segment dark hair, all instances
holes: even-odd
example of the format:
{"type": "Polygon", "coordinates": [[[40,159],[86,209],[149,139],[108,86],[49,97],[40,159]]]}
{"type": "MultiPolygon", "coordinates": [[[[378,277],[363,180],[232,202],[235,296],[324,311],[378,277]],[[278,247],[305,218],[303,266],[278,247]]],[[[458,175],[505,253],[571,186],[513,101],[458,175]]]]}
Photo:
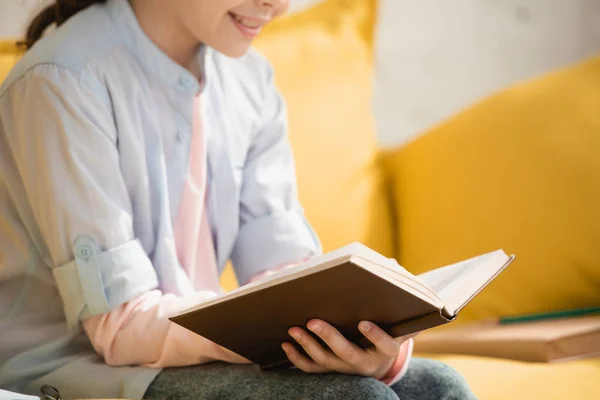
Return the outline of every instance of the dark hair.
{"type": "Polygon", "coordinates": [[[54,4],[48,6],[41,11],[33,20],[29,26],[26,33],[25,40],[22,44],[29,49],[40,39],[47,28],[54,24],[59,27],[72,16],[94,4],[99,3],[105,3],[107,0],[56,0],[54,4]]]}

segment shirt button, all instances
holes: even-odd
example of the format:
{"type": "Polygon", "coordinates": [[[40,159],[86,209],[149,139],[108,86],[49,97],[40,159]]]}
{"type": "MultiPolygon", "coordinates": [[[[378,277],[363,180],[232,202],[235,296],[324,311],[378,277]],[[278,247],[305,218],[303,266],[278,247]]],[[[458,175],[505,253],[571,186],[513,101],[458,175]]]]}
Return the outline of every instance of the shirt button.
{"type": "Polygon", "coordinates": [[[197,81],[192,77],[191,76],[183,75],[182,75],[179,80],[180,84],[184,87],[189,89],[194,87],[197,81]]]}
{"type": "Polygon", "coordinates": [[[91,246],[87,245],[81,245],[76,247],[76,255],[77,257],[85,260],[89,260],[91,257],[93,252],[91,246]]]}
{"type": "Polygon", "coordinates": [[[183,143],[187,142],[190,135],[186,132],[184,131],[179,131],[177,134],[177,140],[182,143],[183,143]]]}

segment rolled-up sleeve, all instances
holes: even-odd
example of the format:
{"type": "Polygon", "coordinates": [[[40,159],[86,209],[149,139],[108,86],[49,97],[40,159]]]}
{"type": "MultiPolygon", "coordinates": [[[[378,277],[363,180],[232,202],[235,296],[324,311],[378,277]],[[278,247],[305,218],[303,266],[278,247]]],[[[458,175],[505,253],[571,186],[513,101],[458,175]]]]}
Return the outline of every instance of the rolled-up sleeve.
{"type": "Polygon", "coordinates": [[[262,115],[262,124],[254,138],[249,150],[244,167],[240,209],[240,230],[232,254],[232,261],[241,285],[249,282],[252,277],[266,270],[290,263],[298,262],[321,252],[321,247],[316,235],[306,219],[298,198],[294,160],[288,137],[287,115],[284,102],[274,84],[272,69],[267,62],[261,59],[259,71],[261,75],[261,90],[263,94],[262,115]]]}
{"type": "Polygon", "coordinates": [[[23,78],[13,83],[0,97],[2,108],[2,129],[18,179],[9,183],[10,189],[26,200],[20,206],[19,213],[41,257],[51,269],[63,302],[67,321],[70,327],[76,326],[81,319],[108,312],[133,298],[158,286],[156,273],[145,251],[133,232],[132,207],[128,192],[120,171],[117,131],[108,93],[104,87],[88,75],[73,72],[55,65],[39,65],[28,71],[23,78]]]}

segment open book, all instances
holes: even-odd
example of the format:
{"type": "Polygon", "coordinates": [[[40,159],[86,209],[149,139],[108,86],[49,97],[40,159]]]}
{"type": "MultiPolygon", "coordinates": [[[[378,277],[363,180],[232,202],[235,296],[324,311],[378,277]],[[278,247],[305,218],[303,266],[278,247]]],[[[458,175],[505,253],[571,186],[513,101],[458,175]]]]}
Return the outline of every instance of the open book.
{"type": "Polygon", "coordinates": [[[358,324],[362,319],[376,323],[394,337],[405,336],[452,321],[466,304],[512,262],[514,256],[509,257],[501,250],[415,276],[393,261],[359,243],[354,243],[259,281],[244,286],[191,308],[171,318],[172,321],[250,360],[264,368],[271,368],[290,364],[280,345],[285,341],[295,343],[286,332],[293,326],[305,326],[310,319],[318,318],[329,322],[350,340],[364,348],[370,344],[358,330],[358,324]]]}

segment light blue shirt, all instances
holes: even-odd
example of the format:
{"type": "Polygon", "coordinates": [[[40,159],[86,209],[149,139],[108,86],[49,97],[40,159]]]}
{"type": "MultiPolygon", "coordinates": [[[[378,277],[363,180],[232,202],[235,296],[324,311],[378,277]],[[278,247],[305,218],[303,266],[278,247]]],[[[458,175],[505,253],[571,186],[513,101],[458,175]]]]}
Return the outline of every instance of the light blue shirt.
{"type": "Polygon", "coordinates": [[[177,261],[172,226],[187,174],[194,95],[203,90],[203,117],[208,144],[208,205],[220,273],[230,258],[241,284],[265,270],[320,253],[320,246],[298,203],[293,159],[288,140],[285,106],[273,83],[273,74],[267,62],[253,50],[240,59],[229,58],[205,47],[198,56],[207,80],[202,89],[193,75],[167,57],[144,34],[126,0],[110,0],[79,13],[32,48],[8,76],[0,90],[0,388],[38,395],[41,384],[55,385],[65,397],[113,397],[140,398],[159,370],[139,367],[109,367],[96,355],[79,322],[89,316],[103,314],[147,291],[158,288],[164,292],[185,295],[193,291],[192,284],[177,261]]]}

